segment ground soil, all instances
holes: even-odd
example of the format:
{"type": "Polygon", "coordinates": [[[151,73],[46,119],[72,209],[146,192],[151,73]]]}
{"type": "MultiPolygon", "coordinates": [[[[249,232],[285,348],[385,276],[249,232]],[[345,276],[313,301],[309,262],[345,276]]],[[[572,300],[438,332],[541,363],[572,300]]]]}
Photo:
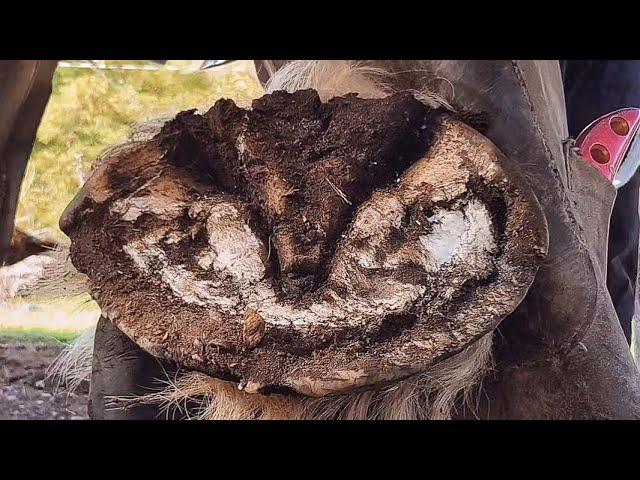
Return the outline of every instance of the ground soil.
{"type": "Polygon", "coordinates": [[[68,393],[64,391],[56,391],[55,387],[49,380],[45,380],[46,370],[63,348],[63,344],[50,342],[13,342],[2,340],[0,344],[0,420],[82,420],[87,418],[88,384],[81,385],[75,393],[68,393]]]}

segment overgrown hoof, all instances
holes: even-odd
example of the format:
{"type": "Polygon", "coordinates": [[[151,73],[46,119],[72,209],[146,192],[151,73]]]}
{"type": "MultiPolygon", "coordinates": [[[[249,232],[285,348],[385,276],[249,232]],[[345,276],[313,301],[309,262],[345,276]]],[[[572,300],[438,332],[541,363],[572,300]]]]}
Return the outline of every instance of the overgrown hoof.
{"type": "Polygon", "coordinates": [[[206,115],[183,112],[152,140],[129,145],[106,156],[61,218],[62,229],[72,238],[72,263],[93,281],[93,295],[107,316],[147,352],[221,379],[233,381],[250,394],[292,391],[311,396],[322,396],[398,380],[421,371],[458,352],[494,328],[522,301],[548,248],[547,225],[538,202],[517,169],[487,138],[446,114],[430,110],[405,92],[374,101],[347,95],[322,104],[314,90],[291,93],[277,92],[254,101],[253,110],[242,110],[229,101],[218,101],[206,115]]]}

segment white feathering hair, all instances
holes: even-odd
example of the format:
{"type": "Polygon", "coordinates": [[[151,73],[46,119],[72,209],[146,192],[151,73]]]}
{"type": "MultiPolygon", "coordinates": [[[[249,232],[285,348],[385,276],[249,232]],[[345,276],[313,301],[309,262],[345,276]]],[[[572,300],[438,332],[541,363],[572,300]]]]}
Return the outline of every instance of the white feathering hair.
{"type": "Polygon", "coordinates": [[[36,280],[20,286],[17,292],[18,296],[34,296],[46,298],[54,298],[64,296],[73,296],[82,295],[88,293],[90,289],[90,281],[88,277],[76,270],[71,261],[70,256],[69,245],[58,243],[55,248],[46,253],[47,261],[42,264],[42,271],[38,276],[36,280]]]}
{"type": "Polygon", "coordinates": [[[56,358],[48,368],[46,374],[46,378],[52,380],[56,392],[62,389],[70,393],[74,392],[83,382],[90,381],[92,367],[92,363],[94,340],[96,329],[94,325],[86,330],[65,348],[56,358]]]}
{"type": "Polygon", "coordinates": [[[168,376],[162,381],[164,388],[146,395],[129,397],[110,397],[108,404],[110,408],[125,408],[140,404],[158,404],[167,418],[182,417],[201,420],[243,420],[304,419],[325,420],[329,419],[346,420],[450,420],[456,413],[456,404],[459,398],[463,406],[475,414],[483,377],[493,369],[492,350],[492,334],[487,334],[461,352],[431,367],[425,371],[387,387],[339,395],[316,398],[277,394],[267,395],[247,393],[238,389],[234,383],[216,379],[199,372],[177,373],[173,379],[168,376]]]}
{"type": "MultiPolygon", "coordinates": [[[[351,93],[357,93],[360,98],[381,98],[397,92],[393,82],[393,74],[381,68],[368,66],[361,62],[354,61],[310,60],[299,60],[288,63],[275,72],[266,85],[266,92],[271,93],[278,90],[291,92],[298,90],[311,88],[317,91],[321,100],[325,102],[334,97],[341,96],[351,93]]],[[[451,104],[442,95],[425,88],[420,90],[410,90],[418,100],[432,108],[444,107],[453,111],[451,104]]]]}

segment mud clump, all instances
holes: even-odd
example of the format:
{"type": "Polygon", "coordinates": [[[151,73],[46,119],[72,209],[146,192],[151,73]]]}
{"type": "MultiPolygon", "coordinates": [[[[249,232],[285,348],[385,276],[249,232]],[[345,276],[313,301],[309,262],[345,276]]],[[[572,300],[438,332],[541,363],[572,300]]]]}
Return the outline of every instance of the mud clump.
{"type": "Polygon", "coordinates": [[[240,109],[230,100],[219,100],[204,116],[191,111],[181,113],[164,127],[159,135],[168,151],[167,160],[174,165],[190,168],[228,193],[239,195],[254,208],[262,231],[267,231],[283,294],[297,296],[322,282],[337,242],[356,209],[376,189],[393,183],[403,171],[425,152],[428,141],[428,109],[408,93],[401,93],[382,99],[362,99],[352,94],[322,103],[315,90],[302,90],[294,93],[276,92],[254,101],[251,110],[240,109]]]}

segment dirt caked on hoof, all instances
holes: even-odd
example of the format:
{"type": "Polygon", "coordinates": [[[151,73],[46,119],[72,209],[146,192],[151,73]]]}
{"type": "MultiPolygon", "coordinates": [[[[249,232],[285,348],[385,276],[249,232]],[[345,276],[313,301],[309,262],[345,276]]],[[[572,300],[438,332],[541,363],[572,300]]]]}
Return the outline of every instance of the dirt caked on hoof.
{"type": "Polygon", "coordinates": [[[406,92],[379,99],[362,99],[352,94],[322,103],[313,89],[293,93],[277,92],[255,100],[251,110],[240,109],[230,100],[219,100],[207,113],[182,112],[149,141],[131,143],[108,152],[62,217],[61,226],[71,239],[73,265],[91,278],[94,296],[105,314],[142,348],[185,367],[238,383],[248,391],[265,393],[288,390],[316,397],[397,380],[418,372],[455,353],[496,327],[523,299],[547,250],[547,224],[535,197],[515,167],[484,136],[445,113],[429,109],[406,92]]]}

